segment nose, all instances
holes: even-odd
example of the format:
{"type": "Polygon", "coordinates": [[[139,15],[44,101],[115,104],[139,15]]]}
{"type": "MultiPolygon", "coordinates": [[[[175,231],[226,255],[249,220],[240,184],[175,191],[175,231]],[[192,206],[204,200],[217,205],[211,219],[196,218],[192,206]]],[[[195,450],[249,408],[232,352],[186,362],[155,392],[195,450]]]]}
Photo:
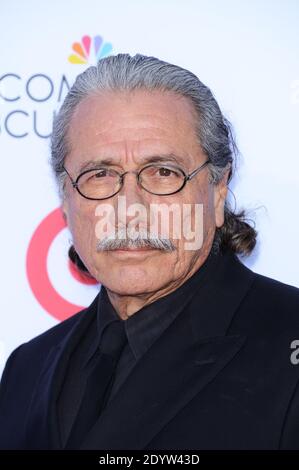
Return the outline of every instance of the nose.
{"type": "Polygon", "coordinates": [[[140,225],[147,225],[147,210],[145,214],[145,197],[143,189],[139,186],[137,180],[136,173],[132,171],[125,173],[123,180],[123,185],[121,189],[118,194],[118,196],[125,196],[125,206],[123,206],[123,201],[117,201],[118,209],[117,213],[121,216],[123,223],[125,220],[126,226],[132,220],[134,221],[134,225],[142,224],[140,225]],[[132,204],[138,204],[142,205],[142,210],[135,210],[138,209],[133,207],[128,213],[128,210],[132,204]],[[126,213],[122,212],[125,210],[126,213]]]}
{"type": "Polygon", "coordinates": [[[118,194],[126,197],[126,202],[127,206],[131,204],[139,203],[142,204],[144,203],[144,198],[143,189],[138,185],[136,172],[132,171],[131,171],[124,173],[123,180],[123,185],[119,193],[118,194]]]}

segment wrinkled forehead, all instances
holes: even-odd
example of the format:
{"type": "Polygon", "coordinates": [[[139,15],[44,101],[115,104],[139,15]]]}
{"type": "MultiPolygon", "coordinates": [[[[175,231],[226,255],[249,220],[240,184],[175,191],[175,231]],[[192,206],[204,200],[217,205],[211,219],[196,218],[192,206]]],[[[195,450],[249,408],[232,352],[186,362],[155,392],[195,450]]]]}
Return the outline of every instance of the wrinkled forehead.
{"type": "Polygon", "coordinates": [[[71,120],[67,139],[69,144],[70,152],[67,158],[74,160],[85,158],[114,158],[119,159],[132,157],[136,159],[158,154],[176,154],[187,159],[197,154],[200,148],[195,129],[196,123],[196,115],[192,104],[188,99],[173,92],[165,91],[155,91],[137,90],[132,92],[124,91],[103,92],[89,96],[81,101],[76,108],[71,120]]]}

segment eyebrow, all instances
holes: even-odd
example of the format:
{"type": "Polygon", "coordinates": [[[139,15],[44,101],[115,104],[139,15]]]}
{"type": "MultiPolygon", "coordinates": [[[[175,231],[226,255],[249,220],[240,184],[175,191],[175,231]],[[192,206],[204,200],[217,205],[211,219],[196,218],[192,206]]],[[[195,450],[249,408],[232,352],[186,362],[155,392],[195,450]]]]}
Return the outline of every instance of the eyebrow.
{"type": "MultiPolygon", "coordinates": [[[[172,162],[184,167],[186,164],[186,160],[184,157],[180,156],[179,156],[172,153],[168,154],[155,155],[149,156],[142,159],[141,164],[165,162],[172,162]]],[[[90,169],[96,168],[100,166],[122,166],[112,158],[104,158],[102,159],[90,160],[82,165],[79,169],[80,172],[90,169]]]]}

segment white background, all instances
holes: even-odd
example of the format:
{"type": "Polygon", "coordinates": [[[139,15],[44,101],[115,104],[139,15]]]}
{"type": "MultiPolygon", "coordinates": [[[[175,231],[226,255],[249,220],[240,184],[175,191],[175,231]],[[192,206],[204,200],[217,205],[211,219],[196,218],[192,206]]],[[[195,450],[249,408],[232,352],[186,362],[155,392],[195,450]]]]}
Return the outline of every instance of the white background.
{"type": "MultiPolygon", "coordinates": [[[[37,111],[39,129],[44,133],[50,129],[53,110],[59,107],[57,99],[62,74],[72,83],[77,74],[85,69],[87,65],[74,65],[68,62],[72,44],[86,34],[92,36],[100,35],[113,45],[113,52],[143,53],[153,55],[191,70],[212,89],[225,114],[233,122],[241,154],[237,174],[231,186],[237,200],[238,207],[247,207],[255,220],[259,235],[257,251],[244,262],[255,271],[299,287],[298,260],[299,223],[298,216],[299,170],[298,147],[299,99],[299,2],[295,0],[278,1],[258,0],[127,0],[111,1],[96,0],[73,1],[1,0],[0,5],[0,77],[7,73],[19,74],[21,80],[2,83],[0,91],[4,95],[18,92],[21,96],[17,102],[6,102],[0,96],[1,220],[0,228],[1,246],[0,372],[9,353],[17,346],[56,324],[57,320],[41,307],[30,288],[25,269],[27,248],[34,231],[43,219],[60,204],[49,167],[49,140],[37,137],[33,132],[32,113],[37,111]],[[36,103],[29,99],[25,92],[26,81],[37,72],[50,76],[54,84],[54,94],[46,103],[36,103]],[[14,109],[25,110],[29,115],[28,119],[21,116],[13,125],[30,133],[27,137],[17,139],[8,135],[3,126],[5,118],[14,109]]],[[[57,291],[70,302],[80,305],[88,305],[97,293],[97,286],[86,286],[73,279],[67,268],[67,251],[70,236],[65,229],[54,241],[49,252],[48,267],[49,275],[57,291]]]]}

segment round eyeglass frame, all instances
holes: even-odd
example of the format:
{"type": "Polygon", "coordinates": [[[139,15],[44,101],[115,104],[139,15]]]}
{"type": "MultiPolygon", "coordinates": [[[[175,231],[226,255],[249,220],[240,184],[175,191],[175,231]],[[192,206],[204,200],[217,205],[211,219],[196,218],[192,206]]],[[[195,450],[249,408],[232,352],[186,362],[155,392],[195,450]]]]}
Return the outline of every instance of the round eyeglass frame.
{"type": "Polygon", "coordinates": [[[201,165],[188,174],[185,173],[184,170],[179,167],[171,165],[165,164],[165,168],[172,168],[180,171],[183,177],[182,183],[181,187],[176,190],[169,193],[160,194],[151,191],[146,188],[142,185],[141,177],[142,173],[146,168],[151,167],[162,167],[163,169],[163,164],[154,164],[150,163],[141,168],[139,171],[127,171],[123,173],[119,173],[117,170],[112,170],[119,175],[119,188],[115,192],[110,195],[103,198],[97,198],[89,197],[82,193],[79,187],[79,181],[82,176],[88,173],[102,169],[100,168],[96,168],[88,169],[80,173],[76,179],[76,180],[73,179],[63,164],[63,168],[66,173],[70,179],[73,188],[77,190],[80,195],[84,198],[90,200],[103,200],[108,199],[116,195],[122,189],[124,182],[124,176],[129,173],[132,173],[136,175],[137,183],[139,187],[140,187],[149,193],[160,196],[167,196],[175,194],[183,189],[188,181],[189,181],[200,171],[210,163],[210,160],[208,159],[201,165]]]}

